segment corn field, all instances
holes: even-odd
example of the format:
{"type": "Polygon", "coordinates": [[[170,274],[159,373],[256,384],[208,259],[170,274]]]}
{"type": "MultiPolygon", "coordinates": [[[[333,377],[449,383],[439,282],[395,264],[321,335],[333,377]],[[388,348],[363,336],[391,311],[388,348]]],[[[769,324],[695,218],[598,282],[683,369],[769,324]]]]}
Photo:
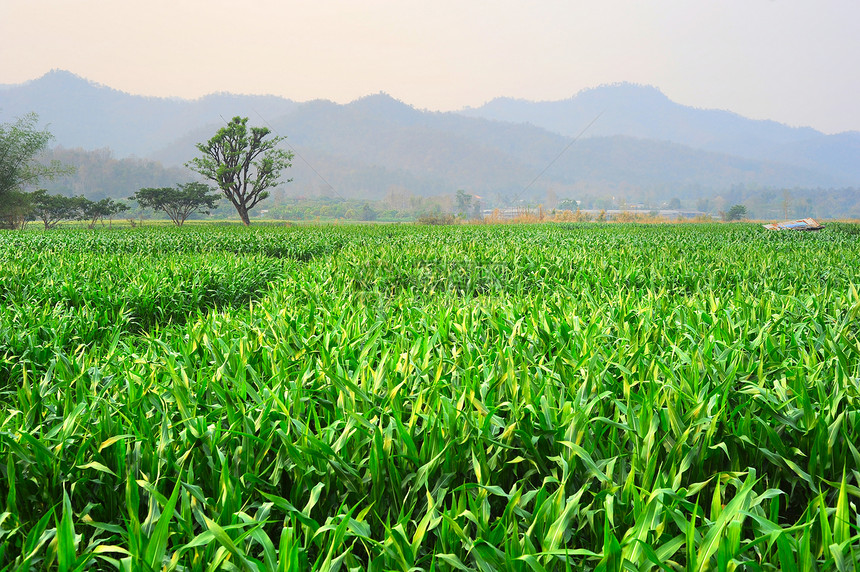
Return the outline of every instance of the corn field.
{"type": "Polygon", "coordinates": [[[249,229],[214,227],[31,231],[0,234],[0,570],[344,570],[692,570],[856,570],[860,561],[860,236],[836,224],[818,233],[769,233],[754,225],[555,225],[515,226],[344,226],[249,229]]]}

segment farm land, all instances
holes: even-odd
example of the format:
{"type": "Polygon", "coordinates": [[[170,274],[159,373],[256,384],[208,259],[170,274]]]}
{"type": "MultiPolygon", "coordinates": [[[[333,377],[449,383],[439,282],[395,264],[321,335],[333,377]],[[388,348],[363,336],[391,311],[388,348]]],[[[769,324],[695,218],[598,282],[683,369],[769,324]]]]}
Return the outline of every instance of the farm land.
{"type": "Polygon", "coordinates": [[[3,570],[609,570],[853,570],[860,561],[860,248],[856,227],[835,224],[818,233],[768,232],[753,224],[644,225],[555,224],[551,225],[445,226],[188,227],[7,232],[0,235],[0,562],[3,570]]]}

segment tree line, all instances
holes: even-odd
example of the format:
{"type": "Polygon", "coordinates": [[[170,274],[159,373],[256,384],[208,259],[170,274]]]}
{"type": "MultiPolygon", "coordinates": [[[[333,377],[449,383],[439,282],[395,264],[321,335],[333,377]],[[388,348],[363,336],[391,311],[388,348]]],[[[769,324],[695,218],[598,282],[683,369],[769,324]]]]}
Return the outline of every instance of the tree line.
{"type": "MultiPolygon", "coordinates": [[[[286,138],[278,136],[267,138],[272,132],[266,127],[247,127],[248,118],[234,117],[208,141],[197,145],[201,156],[191,160],[186,166],[214,183],[215,188],[201,182],[181,183],[173,187],[142,188],[128,199],[136,201],[140,207],[164,212],[179,227],[195,212],[207,213],[216,206],[219,191],[235,208],[243,224],[250,225],[249,211],[270,195],[268,190],[280,184],[281,171],[291,166],[292,153],[277,146],[286,138]]],[[[41,219],[48,230],[64,220],[88,220],[90,228],[130,209],[126,203],[109,198],[93,201],[81,196],[71,197],[49,193],[43,189],[27,193],[23,188],[73,172],[73,168],[56,161],[45,164],[36,159],[53,137],[49,132],[37,128],[38,117],[33,113],[10,124],[0,124],[0,228],[23,228],[29,220],[41,219]]]]}
{"type": "Polygon", "coordinates": [[[24,228],[30,220],[41,220],[46,230],[56,227],[62,221],[80,220],[87,221],[89,228],[94,228],[100,220],[103,224],[105,217],[111,221],[117,215],[129,209],[127,204],[108,198],[97,201],[92,201],[82,196],[71,197],[48,194],[46,190],[42,189],[34,192],[11,191],[3,196],[3,203],[4,227],[16,229],[24,228]]]}

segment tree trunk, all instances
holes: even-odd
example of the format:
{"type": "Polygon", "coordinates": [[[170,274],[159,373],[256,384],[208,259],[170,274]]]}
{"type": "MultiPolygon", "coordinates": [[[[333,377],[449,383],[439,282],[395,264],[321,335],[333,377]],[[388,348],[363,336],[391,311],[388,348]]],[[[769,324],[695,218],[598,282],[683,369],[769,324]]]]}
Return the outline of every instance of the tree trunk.
{"type": "Polygon", "coordinates": [[[243,205],[236,205],[237,211],[242,222],[246,226],[250,226],[250,221],[247,208],[243,205]]]}

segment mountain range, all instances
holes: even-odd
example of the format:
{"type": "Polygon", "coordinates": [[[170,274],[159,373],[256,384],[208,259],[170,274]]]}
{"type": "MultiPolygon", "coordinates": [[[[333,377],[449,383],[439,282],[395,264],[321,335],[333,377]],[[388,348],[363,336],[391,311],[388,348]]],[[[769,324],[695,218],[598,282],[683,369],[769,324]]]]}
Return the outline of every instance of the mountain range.
{"type": "MultiPolygon", "coordinates": [[[[0,123],[32,111],[37,113],[63,149],[109,150],[114,158],[132,157],[175,173],[186,173],[182,165],[196,154],[195,144],[207,140],[230,116],[248,116],[251,124],[269,126],[276,134],[285,135],[296,156],[289,174],[294,180],[283,188],[287,196],[332,196],[379,199],[393,187],[423,196],[453,194],[460,188],[485,197],[487,204],[509,204],[519,199],[541,201],[549,193],[558,197],[623,197],[625,201],[655,204],[674,196],[686,201],[730,193],[731,189],[860,187],[860,131],[828,135],[812,129],[791,127],[771,121],[751,120],[727,111],[695,109],[671,101],[655,87],[626,84],[590,88],[564,101],[538,102],[499,98],[480,107],[445,113],[420,110],[384,94],[370,95],[344,105],[322,100],[299,102],[275,96],[215,94],[195,100],[135,96],[95,83],[65,71],[56,70],[24,84],[0,86],[0,123]]],[[[118,186],[114,196],[127,196],[137,189],[118,186]]]]}
{"type": "Polygon", "coordinates": [[[673,102],[655,87],[629,84],[618,84],[585,90],[568,100],[548,102],[534,102],[505,98],[497,98],[478,108],[462,110],[464,115],[511,122],[528,123],[574,137],[591,121],[597,119],[587,132],[592,136],[621,135],[659,141],[669,141],[693,148],[762,161],[769,161],[801,166],[829,174],[840,180],[854,184],[860,179],[860,131],[827,135],[809,127],[792,127],[773,121],[748,119],[730,111],[687,107],[673,102]]]}

